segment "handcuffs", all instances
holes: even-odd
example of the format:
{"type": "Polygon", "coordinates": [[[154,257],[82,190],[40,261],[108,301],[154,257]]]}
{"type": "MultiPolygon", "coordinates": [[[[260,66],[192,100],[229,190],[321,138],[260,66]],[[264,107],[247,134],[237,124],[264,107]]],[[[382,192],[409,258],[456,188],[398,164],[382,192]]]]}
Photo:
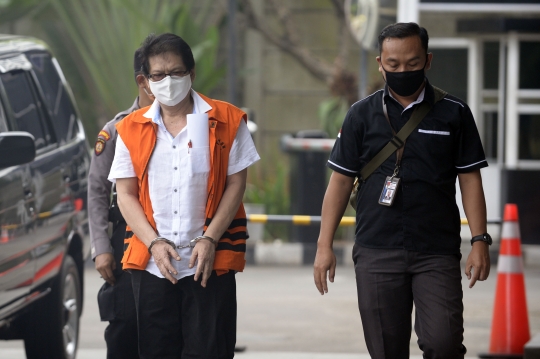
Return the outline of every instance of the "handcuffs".
{"type": "Polygon", "coordinates": [[[158,242],[164,242],[168,244],[174,248],[176,251],[177,247],[178,249],[187,248],[194,248],[197,243],[201,240],[207,240],[214,244],[216,246],[218,245],[217,244],[212,237],[202,235],[202,236],[195,237],[194,239],[190,240],[189,244],[187,245],[178,245],[178,246],[172,241],[164,237],[157,237],[151,241],[149,247],[148,246],[148,251],[151,255],[151,250],[154,245],[158,242]]]}

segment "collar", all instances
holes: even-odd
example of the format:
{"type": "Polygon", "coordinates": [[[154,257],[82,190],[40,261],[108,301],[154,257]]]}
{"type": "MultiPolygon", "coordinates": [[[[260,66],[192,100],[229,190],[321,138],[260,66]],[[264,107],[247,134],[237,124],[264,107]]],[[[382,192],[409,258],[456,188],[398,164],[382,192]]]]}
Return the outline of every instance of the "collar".
{"type": "MultiPolygon", "coordinates": [[[[193,113],[204,113],[209,112],[213,109],[209,102],[202,97],[195,91],[191,88],[190,93],[193,99],[194,103],[193,113]]],[[[162,120],[160,112],[160,105],[158,100],[156,99],[149,108],[142,116],[148,120],[143,120],[139,122],[147,122],[150,120],[157,124],[162,124],[162,120]]]]}
{"type": "MultiPolygon", "coordinates": [[[[402,110],[405,111],[417,104],[419,104],[425,100],[429,102],[432,106],[434,102],[434,91],[432,86],[426,76],[425,80],[425,84],[424,88],[418,96],[418,98],[402,110]]],[[[389,98],[391,98],[398,103],[400,103],[393,96],[389,90],[388,85],[385,85],[384,92],[384,98],[385,104],[389,98]]]]}

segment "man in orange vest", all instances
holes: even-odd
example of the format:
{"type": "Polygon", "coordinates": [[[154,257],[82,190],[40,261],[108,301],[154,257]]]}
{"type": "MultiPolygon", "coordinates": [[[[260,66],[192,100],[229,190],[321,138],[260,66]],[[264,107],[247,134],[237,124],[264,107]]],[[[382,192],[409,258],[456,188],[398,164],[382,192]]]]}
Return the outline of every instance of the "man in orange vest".
{"type": "Polygon", "coordinates": [[[142,46],[143,71],[149,80],[150,89],[157,100],[148,108],[134,112],[117,125],[118,137],[116,152],[109,178],[117,183],[118,203],[127,224],[123,268],[131,272],[138,318],[139,352],[141,358],[176,358],[187,357],[214,358],[233,358],[236,339],[236,295],[235,272],[243,270],[245,263],[245,249],[247,236],[245,211],[241,202],[245,189],[247,168],[259,159],[247,127],[245,113],[231,104],[211,99],[191,89],[195,76],[195,62],[189,45],[175,34],[149,35],[142,46]]]}

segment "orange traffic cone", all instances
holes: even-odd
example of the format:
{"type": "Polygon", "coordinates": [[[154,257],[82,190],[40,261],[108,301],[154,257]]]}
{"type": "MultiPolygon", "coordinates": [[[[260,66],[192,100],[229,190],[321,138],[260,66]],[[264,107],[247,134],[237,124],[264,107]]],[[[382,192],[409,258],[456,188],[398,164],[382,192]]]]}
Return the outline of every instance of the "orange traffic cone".
{"type": "Polygon", "coordinates": [[[480,358],[491,358],[522,357],[524,350],[524,345],[529,341],[530,337],[523,270],[523,266],[517,204],[506,204],[504,214],[501,237],[500,251],[498,259],[498,273],[490,345],[490,354],[480,358]]]}

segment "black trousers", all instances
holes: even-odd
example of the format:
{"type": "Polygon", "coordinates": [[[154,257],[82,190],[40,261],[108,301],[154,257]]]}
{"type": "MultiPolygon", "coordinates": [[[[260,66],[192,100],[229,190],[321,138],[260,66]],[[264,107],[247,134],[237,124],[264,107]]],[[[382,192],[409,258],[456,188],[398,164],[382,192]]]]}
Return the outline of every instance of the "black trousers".
{"type": "Polygon", "coordinates": [[[464,358],[466,350],[463,344],[463,309],[460,262],[461,255],[435,255],[409,251],[402,249],[370,249],[355,244],[353,251],[353,258],[355,265],[359,308],[366,342],[369,353],[373,359],[408,359],[412,324],[411,322],[413,302],[416,310],[414,329],[418,337],[418,343],[425,359],[445,358],[452,359],[464,358]]]}
{"type": "Polygon", "coordinates": [[[139,339],[139,355],[143,359],[229,359],[234,357],[234,350],[236,339],[236,285],[234,271],[217,277],[214,271],[207,283],[207,287],[203,288],[200,284],[200,280],[195,282],[193,276],[184,277],[174,285],[166,279],[155,276],[146,271],[132,270],[132,278],[138,317],[139,339]]]}
{"type": "Polygon", "coordinates": [[[138,340],[137,321],[133,291],[131,281],[131,277],[129,273],[122,271],[121,259],[123,254],[124,238],[126,227],[126,222],[116,222],[113,228],[113,234],[111,238],[111,242],[114,252],[116,267],[114,274],[116,281],[115,286],[110,286],[107,282],[103,285],[98,296],[98,302],[103,320],[108,320],[109,324],[105,330],[104,336],[107,346],[107,359],[138,359],[138,340]]]}

